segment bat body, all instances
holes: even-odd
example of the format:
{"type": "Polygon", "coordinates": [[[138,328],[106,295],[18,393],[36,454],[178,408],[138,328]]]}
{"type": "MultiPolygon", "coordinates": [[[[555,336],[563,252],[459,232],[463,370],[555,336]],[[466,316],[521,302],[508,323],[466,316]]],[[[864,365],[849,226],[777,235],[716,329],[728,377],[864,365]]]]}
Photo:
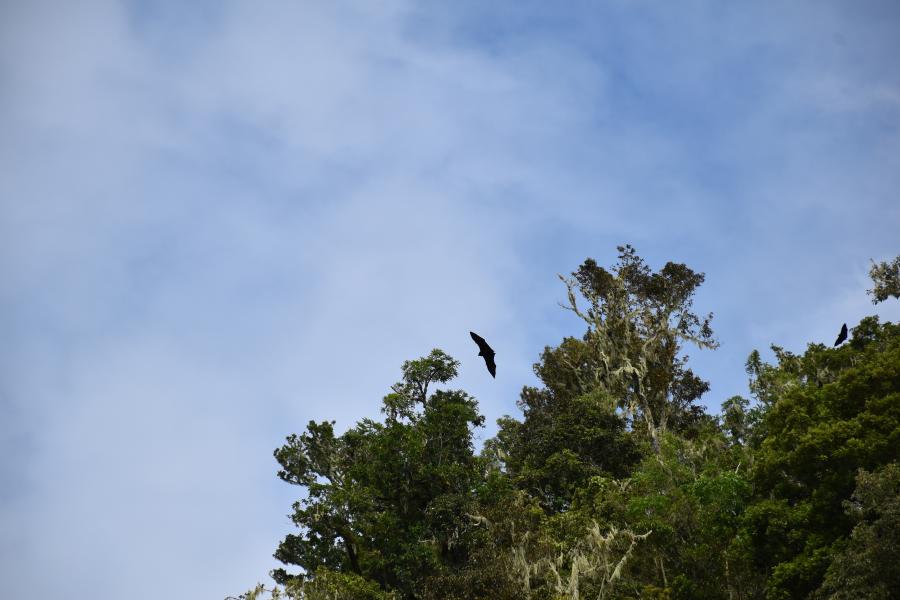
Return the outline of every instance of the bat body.
{"type": "Polygon", "coordinates": [[[478,355],[484,358],[487,368],[492,377],[496,378],[496,365],[494,359],[495,353],[493,350],[482,337],[475,333],[470,331],[470,334],[472,338],[479,347],[479,353],[478,355]]]}
{"type": "Polygon", "coordinates": [[[841,329],[838,337],[834,344],[835,347],[839,345],[847,339],[848,335],[848,329],[846,323],[844,323],[841,329]]]}

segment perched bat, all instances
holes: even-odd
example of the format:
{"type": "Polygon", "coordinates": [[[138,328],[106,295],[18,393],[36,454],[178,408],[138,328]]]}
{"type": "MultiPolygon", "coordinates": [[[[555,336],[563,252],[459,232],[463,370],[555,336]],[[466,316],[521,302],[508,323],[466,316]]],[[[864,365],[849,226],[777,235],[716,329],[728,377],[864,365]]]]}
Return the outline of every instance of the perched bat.
{"type": "Polygon", "coordinates": [[[480,351],[478,355],[483,357],[485,361],[488,370],[493,377],[496,378],[496,365],[494,359],[495,353],[483,338],[475,333],[470,331],[470,334],[472,338],[478,346],[480,351]]]}
{"type": "Polygon", "coordinates": [[[842,327],[838,337],[834,344],[835,347],[839,345],[847,339],[848,335],[848,328],[845,322],[842,327]]]}

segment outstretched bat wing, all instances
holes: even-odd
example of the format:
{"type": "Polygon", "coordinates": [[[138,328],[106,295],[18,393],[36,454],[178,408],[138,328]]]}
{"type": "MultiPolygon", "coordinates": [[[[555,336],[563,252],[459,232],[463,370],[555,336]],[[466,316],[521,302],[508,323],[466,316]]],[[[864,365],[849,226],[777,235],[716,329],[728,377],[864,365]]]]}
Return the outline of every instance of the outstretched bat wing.
{"type": "Polygon", "coordinates": [[[482,337],[475,333],[470,331],[470,334],[472,338],[478,346],[480,351],[479,355],[489,356],[488,355],[494,356],[495,352],[493,350],[482,337]]]}
{"type": "Polygon", "coordinates": [[[496,365],[494,360],[494,356],[495,355],[491,354],[484,357],[487,368],[491,375],[495,378],[496,376],[496,365]]]}

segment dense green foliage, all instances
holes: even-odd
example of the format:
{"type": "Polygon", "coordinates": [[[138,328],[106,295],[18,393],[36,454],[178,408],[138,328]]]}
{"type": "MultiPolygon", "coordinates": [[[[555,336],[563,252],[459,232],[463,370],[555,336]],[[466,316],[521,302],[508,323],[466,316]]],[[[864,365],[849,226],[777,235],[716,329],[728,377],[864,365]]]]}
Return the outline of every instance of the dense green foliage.
{"type": "Polygon", "coordinates": [[[852,343],[835,350],[812,344],[802,357],[778,350],[779,365],[759,367],[761,391],[776,398],[765,414],[766,435],[755,455],[752,479],[759,499],[744,514],[744,532],[752,540],[753,564],[769,573],[769,598],[806,597],[821,584],[823,575],[853,529],[842,503],[851,497],[859,469],[873,470],[900,459],[900,328],[891,324],[879,325],[875,318],[866,318],[855,328],[852,343]]]}
{"type": "Polygon", "coordinates": [[[688,368],[683,343],[715,349],[710,316],[699,318],[690,309],[703,275],[671,262],[654,274],[627,245],[609,272],[588,259],[568,280],[569,306],[588,325],[584,335],[545,349],[535,367],[541,387],[524,387],[519,398],[520,418],[501,417],[497,434],[475,455],[472,431],[484,422],[474,399],[461,391],[434,388],[455,378],[457,362],[439,350],[403,365],[401,380],[382,401],[383,420],[365,419],[338,437],[331,422],[313,423],[275,452],[282,479],[306,490],[291,516],[300,530],[281,543],[275,557],[300,569],[292,575],[282,568],[272,574],[283,587],[276,595],[310,600],[647,598],[680,599],[897,598],[900,581],[900,327],[869,316],[852,329],[851,341],[836,349],[813,343],[800,355],[772,345],[773,364],[754,351],[747,360],[750,398],[735,396],[721,402],[721,415],[708,415],[697,402],[710,388],[688,368]]]}
{"type": "MultiPolygon", "coordinates": [[[[480,482],[484,468],[473,452],[471,427],[484,423],[474,400],[461,391],[438,390],[428,394],[433,383],[445,383],[456,375],[457,362],[437,349],[427,357],[403,364],[403,378],[383,400],[384,422],[366,419],[338,438],[330,422],[310,422],[304,435],[288,437],[288,443],[274,454],[283,469],[277,474],[285,481],[306,487],[308,496],[294,505],[293,521],[301,528],[301,535],[288,535],[277,550],[276,557],[285,563],[300,566],[316,580],[329,571],[352,574],[408,597],[414,596],[420,579],[464,562],[469,552],[475,486],[480,482]]],[[[279,583],[288,583],[297,578],[280,569],[273,574],[279,583]]],[[[354,596],[370,597],[360,592],[354,596]]]]}

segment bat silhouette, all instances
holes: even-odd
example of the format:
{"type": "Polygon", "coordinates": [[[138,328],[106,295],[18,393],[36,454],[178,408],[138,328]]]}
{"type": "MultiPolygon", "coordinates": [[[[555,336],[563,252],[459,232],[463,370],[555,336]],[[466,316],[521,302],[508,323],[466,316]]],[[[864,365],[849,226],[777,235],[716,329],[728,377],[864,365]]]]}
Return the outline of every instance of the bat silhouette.
{"type": "Polygon", "coordinates": [[[494,359],[495,353],[493,350],[482,337],[475,333],[470,331],[470,334],[472,338],[478,346],[480,351],[478,355],[484,358],[487,368],[494,379],[496,376],[496,365],[494,359]]]}
{"type": "Polygon", "coordinates": [[[842,327],[838,337],[834,344],[835,347],[839,345],[847,339],[848,333],[848,328],[845,322],[842,327]]]}

